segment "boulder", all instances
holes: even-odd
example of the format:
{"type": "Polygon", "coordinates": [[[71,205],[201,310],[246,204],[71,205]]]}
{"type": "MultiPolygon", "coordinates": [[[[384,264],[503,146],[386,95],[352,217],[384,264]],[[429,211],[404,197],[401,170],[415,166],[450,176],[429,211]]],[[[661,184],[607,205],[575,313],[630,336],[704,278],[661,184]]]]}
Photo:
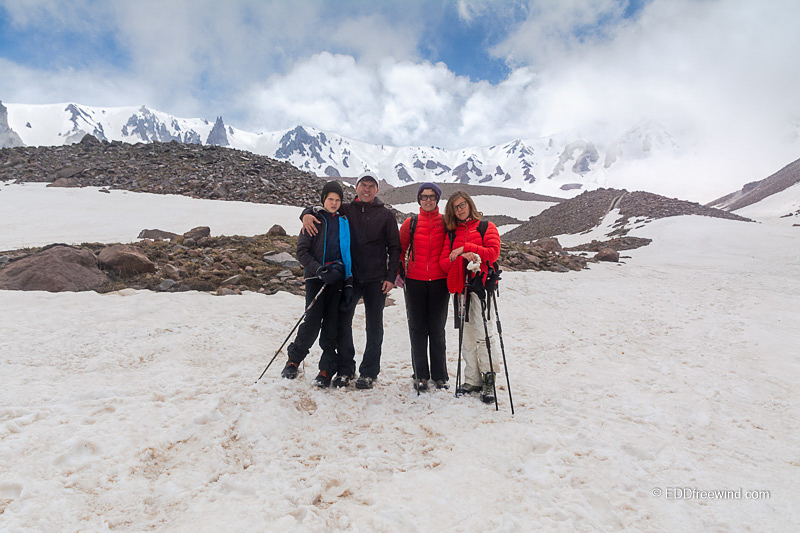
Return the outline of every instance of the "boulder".
{"type": "Polygon", "coordinates": [[[237,289],[233,289],[225,287],[221,287],[217,289],[216,294],[217,296],[236,295],[242,295],[241,291],[237,289]]]}
{"type": "Polygon", "coordinates": [[[165,240],[174,241],[179,235],[175,233],[170,232],[157,229],[149,230],[151,229],[144,229],[139,233],[138,238],[141,239],[147,238],[156,241],[165,240]]]}
{"type": "Polygon", "coordinates": [[[267,235],[270,236],[285,236],[287,235],[285,230],[282,226],[275,224],[277,225],[274,225],[268,230],[267,235]]]}
{"type": "Polygon", "coordinates": [[[161,271],[163,275],[167,278],[174,280],[179,280],[181,276],[180,270],[175,266],[171,264],[166,264],[161,267],[161,271]]]}
{"type": "Polygon", "coordinates": [[[125,245],[112,245],[103,249],[98,256],[98,260],[101,265],[112,270],[122,277],[155,272],[156,268],[155,264],[148,259],[142,252],[133,246],[125,245]]]}
{"type": "Polygon", "coordinates": [[[183,235],[185,239],[191,239],[195,241],[199,241],[203,238],[210,236],[210,228],[205,226],[197,227],[190,230],[183,235]]]}
{"type": "Polygon", "coordinates": [[[268,254],[263,257],[264,261],[268,263],[280,265],[286,268],[296,268],[301,266],[298,260],[293,257],[293,256],[286,252],[276,253],[268,254]]]}
{"type": "Polygon", "coordinates": [[[597,261],[619,262],[619,252],[611,248],[605,247],[600,249],[594,257],[597,261]]]}
{"type": "Polygon", "coordinates": [[[541,238],[535,241],[533,245],[540,248],[545,251],[551,253],[564,251],[557,238],[547,237],[549,238],[541,238]]]}
{"type": "Polygon", "coordinates": [[[54,292],[100,290],[110,279],[99,269],[97,258],[89,250],[81,250],[65,245],[54,245],[13,263],[0,271],[0,289],[29,291],[36,290],[54,292]]]}
{"type": "Polygon", "coordinates": [[[160,291],[167,291],[171,289],[176,285],[176,281],[175,281],[171,279],[166,279],[160,283],[155,290],[160,291]]]}
{"type": "Polygon", "coordinates": [[[78,187],[78,182],[74,178],[68,177],[62,177],[55,180],[55,181],[47,185],[47,187],[73,188],[78,187]]]}

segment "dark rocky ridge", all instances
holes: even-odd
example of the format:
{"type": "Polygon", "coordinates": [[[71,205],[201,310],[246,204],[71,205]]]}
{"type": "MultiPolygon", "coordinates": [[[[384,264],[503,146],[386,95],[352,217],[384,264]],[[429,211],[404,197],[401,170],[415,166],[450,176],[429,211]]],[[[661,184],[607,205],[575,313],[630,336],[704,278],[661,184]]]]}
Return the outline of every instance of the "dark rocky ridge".
{"type": "Polygon", "coordinates": [[[625,236],[628,231],[625,227],[631,219],[640,219],[633,222],[643,222],[666,217],[686,215],[698,215],[742,221],[750,221],[749,219],[718,209],[706,207],[698,203],[664,197],[651,193],[601,188],[594,191],[588,191],[574,198],[552,206],[520,226],[504,234],[504,240],[522,242],[565,234],[577,234],[587,232],[599,225],[609,211],[616,208],[620,210],[621,219],[614,225],[617,229],[610,234],[617,237],[625,236]]]}
{"type": "Polygon", "coordinates": [[[765,179],[747,184],[740,190],[710,202],[706,206],[732,211],[739,209],[758,202],[772,195],[782,191],[800,182],[800,158],[765,179]]]}
{"type": "MultiPolygon", "coordinates": [[[[442,200],[446,200],[455,190],[462,190],[471,195],[491,195],[515,198],[521,200],[550,202],[555,203],[564,202],[563,198],[547,196],[523,191],[519,189],[513,189],[501,187],[473,185],[458,183],[435,183],[442,190],[442,200]]],[[[416,196],[420,183],[412,184],[385,190],[381,184],[380,197],[384,202],[391,204],[398,204],[416,202],[416,196]]]]}
{"type": "Polygon", "coordinates": [[[0,149],[0,180],[19,182],[52,182],[60,186],[98,186],[140,192],[183,195],[197,198],[229,200],[299,206],[311,205],[319,202],[319,193],[326,180],[300,170],[288,163],[243,151],[223,147],[173,142],[163,143],[129,144],[117,141],[105,142],[88,135],[77,144],[52,147],[21,147],[0,149]]]}

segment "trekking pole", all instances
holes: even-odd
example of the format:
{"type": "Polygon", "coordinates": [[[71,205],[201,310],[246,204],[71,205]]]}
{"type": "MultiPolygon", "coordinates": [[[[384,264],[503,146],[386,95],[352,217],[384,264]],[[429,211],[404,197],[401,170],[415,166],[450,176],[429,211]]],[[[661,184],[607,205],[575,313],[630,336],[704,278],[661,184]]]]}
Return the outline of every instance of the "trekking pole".
{"type": "Polygon", "coordinates": [[[456,385],[455,397],[459,397],[459,393],[461,388],[461,365],[462,355],[463,333],[465,318],[465,306],[464,299],[467,293],[465,287],[464,291],[455,295],[458,303],[457,307],[459,316],[459,336],[458,357],[456,385]]]}
{"type": "Polygon", "coordinates": [[[411,325],[411,320],[406,287],[406,281],[403,285],[404,300],[406,308],[406,313],[408,325],[409,333],[409,338],[411,346],[411,352],[412,370],[414,375],[414,379],[415,387],[417,391],[417,395],[420,396],[420,391],[417,383],[419,380],[416,369],[416,364],[414,354],[413,341],[411,325]]]}
{"type": "Polygon", "coordinates": [[[286,343],[298,327],[307,314],[308,312],[318,299],[327,286],[328,285],[324,284],[323,285],[313,299],[310,304],[306,307],[304,312],[299,319],[287,337],[275,353],[255,383],[257,384],[258,382],[263,376],[274,361],[286,343]]]}
{"type": "Polygon", "coordinates": [[[512,394],[510,383],[508,370],[504,347],[504,343],[502,333],[502,328],[499,315],[496,298],[496,291],[492,291],[492,297],[494,301],[494,305],[496,318],[496,323],[499,336],[504,368],[506,378],[512,415],[514,414],[514,410],[512,394]]]}
{"type": "Polygon", "coordinates": [[[496,379],[494,378],[495,374],[493,366],[493,362],[491,352],[491,346],[486,315],[487,304],[483,297],[481,300],[481,312],[483,320],[485,335],[485,340],[488,357],[489,358],[490,370],[493,376],[492,384],[492,388],[496,410],[497,412],[499,409],[496,390],[496,379]]]}

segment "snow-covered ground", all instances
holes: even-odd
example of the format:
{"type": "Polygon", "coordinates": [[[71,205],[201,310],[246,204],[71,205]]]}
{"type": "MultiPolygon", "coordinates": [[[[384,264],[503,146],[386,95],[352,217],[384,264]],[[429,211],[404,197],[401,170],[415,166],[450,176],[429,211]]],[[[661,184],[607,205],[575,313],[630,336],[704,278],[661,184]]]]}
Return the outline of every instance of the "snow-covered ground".
{"type": "Polygon", "coordinates": [[[57,242],[76,244],[87,242],[134,242],[142,229],[158,229],[180,234],[198,226],[210,226],[212,236],[265,234],[275,223],[281,225],[289,233],[298,233],[301,227],[299,216],[302,209],[288,206],[196,199],[182,196],[139,193],[113,189],[105,193],[96,187],[74,188],[53,188],[44,183],[0,184],[0,250],[39,246],[57,242]]]}
{"type": "MultiPolygon", "coordinates": [[[[0,531],[168,530],[173,531],[793,531],[800,520],[800,432],[800,334],[797,329],[800,283],[799,228],[682,216],[649,223],[634,233],[655,239],[650,246],[625,253],[625,264],[599,264],[582,273],[504,273],[499,303],[516,415],[511,415],[505,378],[500,379],[499,412],[471,397],[454,398],[451,390],[417,394],[411,389],[409,348],[402,295],[397,289],[387,313],[382,374],[374,390],[318,390],[311,386],[319,351],[314,350],[297,382],[279,378],[283,354],[258,384],[253,383],[302,312],[302,298],[288,294],[218,297],[196,292],[170,294],[128,290],[109,294],[0,291],[0,531]]],[[[50,240],[50,225],[7,221],[7,186],[2,190],[2,239],[32,245],[50,240]]],[[[95,216],[77,220],[59,241],[97,240],[97,219],[112,232],[119,218],[95,206],[95,216]]],[[[160,229],[180,231],[202,224],[214,227],[215,205],[195,200],[197,220],[160,229]]],[[[449,369],[455,381],[457,345],[455,330],[448,328],[449,369]]],[[[55,219],[62,208],[32,205],[41,218],[55,219]]],[[[358,347],[363,345],[363,307],[358,310],[354,331],[358,347]]],[[[240,233],[261,234],[269,224],[255,218],[240,233]]],[[[39,189],[42,205],[61,190],[39,189]]],[[[116,196],[92,192],[109,202],[116,196]]]]}

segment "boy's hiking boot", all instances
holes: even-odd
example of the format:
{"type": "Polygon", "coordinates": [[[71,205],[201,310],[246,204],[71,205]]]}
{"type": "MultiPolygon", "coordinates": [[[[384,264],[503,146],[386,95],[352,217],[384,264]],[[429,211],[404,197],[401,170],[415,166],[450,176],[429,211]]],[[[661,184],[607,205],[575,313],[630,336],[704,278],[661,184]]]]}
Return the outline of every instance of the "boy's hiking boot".
{"type": "Polygon", "coordinates": [[[333,379],[332,386],[336,388],[341,388],[349,386],[350,382],[353,378],[353,376],[348,374],[342,374],[340,373],[333,379]]]}
{"type": "Polygon", "coordinates": [[[495,373],[489,372],[484,374],[483,387],[481,393],[481,400],[485,403],[491,403],[495,401],[494,387],[495,379],[495,373]]]}
{"type": "Polygon", "coordinates": [[[367,376],[362,375],[355,381],[355,387],[358,389],[372,389],[375,379],[367,376]]]}
{"type": "Polygon", "coordinates": [[[282,371],[281,374],[282,377],[288,379],[295,379],[298,374],[298,364],[291,361],[288,361],[282,371]]]}
{"type": "Polygon", "coordinates": [[[321,370],[317,376],[314,381],[314,386],[321,388],[326,388],[330,386],[331,382],[332,376],[329,372],[325,370],[321,370]]]}

